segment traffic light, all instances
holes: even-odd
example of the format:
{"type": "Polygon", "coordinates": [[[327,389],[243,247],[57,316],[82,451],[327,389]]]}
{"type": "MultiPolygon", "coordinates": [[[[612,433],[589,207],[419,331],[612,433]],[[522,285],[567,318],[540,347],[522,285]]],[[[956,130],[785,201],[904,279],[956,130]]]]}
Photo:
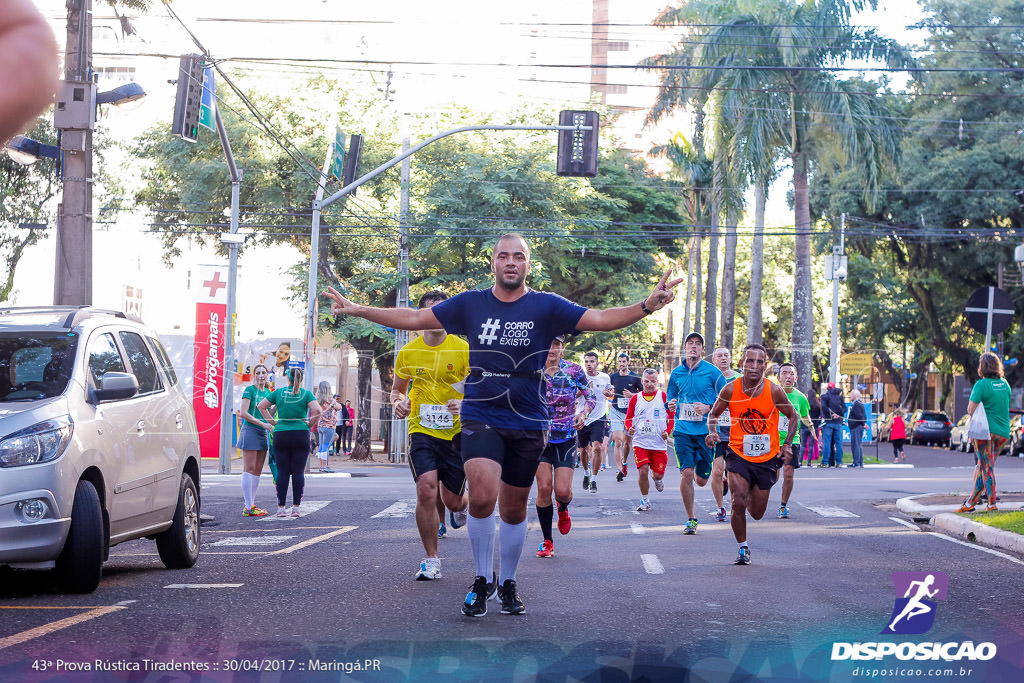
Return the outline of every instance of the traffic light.
{"type": "Polygon", "coordinates": [[[588,111],[575,111],[568,110],[559,112],[559,126],[573,126],[577,129],[559,131],[558,140],[557,174],[561,176],[592,177],[597,176],[599,117],[598,112],[588,111]],[[581,126],[591,127],[591,130],[580,130],[581,126]]]}
{"type": "Polygon", "coordinates": [[[177,88],[171,133],[189,142],[197,142],[202,98],[204,71],[202,56],[194,54],[180,56],[177,88]]]}
{"type": "MultiPolygon", "coordinates": [[[[348,155],[345,160],[345,166],[343,176],[341,180],[343,188],[358,178],[363,139],[362,135],[355,134],[350,136],[349,141],[348,155]]],[[[354,189],[350,194],[355,195],[354,189]]]]}

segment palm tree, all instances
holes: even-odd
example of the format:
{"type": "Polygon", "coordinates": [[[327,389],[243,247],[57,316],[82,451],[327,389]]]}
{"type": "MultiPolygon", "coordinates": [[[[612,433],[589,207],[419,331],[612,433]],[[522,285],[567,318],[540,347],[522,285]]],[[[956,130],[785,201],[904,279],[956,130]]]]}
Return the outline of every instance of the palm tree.
{"type": "Polygon", "coordinates": [[[828,69],[852,60],[878,61],[894,67],[912,66],[913,60],[898,44],[874,32],[849,25],[852,12],[876,6],[876,0],[762,0],[756,3],[740,0],[713,5],[691,3],[689,10],[666,10],[656,21],[692,20],[694,8],[704,11],[703,22],[712,25],[696,49],[692,46],[650,59],[646,65],[684,67],[667,69],[650,117],[656,120],[687,100],[682,91],[722,92],[720,115],[735,121],[736,144],[746,147],[767,130],[781,135],[792,166],[795,222],[795,270],[792,345],[801,391],[810,389],[813,333],[810,231],[811,225],[808,196],[808,178],[812,162],[843,161],[861,166],[865,176],[864,203],[874,205],[883,165],[894,163],[898,154],[898,129],[886,115],[885,105],[876,97],[836,78],[828,69]],[[745,116],[755,95],[762,95],[772,106],[745,116]],[[685,56],[693,61],[672,61],[685,56]]]}
{"type": "Polygon", "coordinates": [[[680,132],[668,144],[656,146],[650,151],[652,155],[666,157],[672,165],[672,176],[684,185],[683,200],[684,212],[692,227],[694,233],[688,240],[688,271],[685,314],[684,319],[684,335],[700,326],[700,309],[701,227],[708,219],[711,190],[712,162],[706,157],[702,148],[692,143],[680,132]],[[694,327],[690,327],[690,302],[693,296],[694,278],[697,288],[695,315],[697,322],[694,327]]]}

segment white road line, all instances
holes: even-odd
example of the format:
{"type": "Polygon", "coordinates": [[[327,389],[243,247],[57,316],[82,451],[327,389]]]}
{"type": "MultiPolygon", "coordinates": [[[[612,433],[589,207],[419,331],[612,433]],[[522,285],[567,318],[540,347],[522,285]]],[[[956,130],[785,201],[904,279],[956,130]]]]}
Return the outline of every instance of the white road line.
{"type": "Polygon", "coordinates": [[[829,505],[806,505],[799,503],[804,507],[824,517],[841,518],[858,518],[859,515],[838,507],[829,505]]]}
{"type": "MultiPolygon", "coordinates": [[[[300,510],[300,517],[305,517],[327,506],[332,501],[319,501],[305,500],[301,503],[300,510]]],[[[277,517],[276,511],[270,511],[268,515],[257,519],[262,522],[266,522],[270,521],[277,522],[285,522],[289,520],[294,519],[291,515],[291,506],[287,506],[286,510],[289,516],[285,517],[277,517]]]]}
{"type": "Polygon", "coordinates": [[[951,542],[987,553],[1010,561],[1019,564],[1024,565],[1023,561],[1005,553],[957,539],[952,538],[943,534],[936,532],[927,532],[928,534],[951,542]]]}
{"type": "Polygon", "coordinates": [[[241,583],[222,583],[220,584],[170,584],[163,587],[167,589],[205,589],[228,588],[236,588],[245,585],[241,583]]]}
{"type": "Polygon", "coordinates": [[[370,518],[406,518],[414,514],[416,501],[414,500],[403,500],[397,501],[388,507],[374,515],[370,518]]]}
{"type": "Polygon", "coordinates": [[[642,535],[646,533],[646,530],[642,524],[636,523],[634,522],[629,524],[633,533],[638,535],[642,535]]]}
{"type": "Polygon", "coordinates": [[[906,520],[894,517],[889,517],[890,520],[902,525],[915,531],[920,531],[920,528],[916,525],[906,520]]]}
{"type": "Polygon", "coordinates": [[[663,574],[665,571],[663,566],[656,555],[652,554],[643,554],[640,556],[645,570],[648,574],[663,574]]]}
{"type": "Polygon", "coordinates": [[[226,538],[212,543],[211,546],[235,546],[258,545],[273,545],[281,543],[296,537],[294,535],[274,536],[269,535],[256,537],[248,536],[226,538]]]}

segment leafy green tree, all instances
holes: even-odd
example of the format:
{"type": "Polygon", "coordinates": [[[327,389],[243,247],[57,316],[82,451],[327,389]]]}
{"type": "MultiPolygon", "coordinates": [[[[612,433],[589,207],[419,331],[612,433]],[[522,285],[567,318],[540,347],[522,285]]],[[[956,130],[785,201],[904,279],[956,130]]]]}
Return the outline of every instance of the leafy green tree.
{"type": "MultiPolygon", "coordinates": [[[[0,260],[6,267],[6,275],[0,282],[0,302],[6,302],[11,298],[16,269],[25,250],[38,243],[46,231],[31,226],[39,224],[55,229],[56,220],[55,199],[61,187],[52,160],[43,160],[27,165],[16,162],[6,154],[0,152],[0,260]]],[[[40,118],[26,136],[48,144],[55,144],[56,136],[51,124],[45,118],[40,118]]]]}
{"type": "MultiPolygon", "coordinates": [[[[923,378],[922,363],[953,368],[974,379],[982,336],[968,327],[962,313],[968,296],[976,288],[996,284],[1000,264],[1013,271],[1012,248],[1019,240],[1011,230],[1024,222],[1020,179],[1024,171],[1024,149],[1019,143],[1019,123],[1024,117],[1024,78],[1018,70],[1024,65],[1019,46],[1018,19],[1024,12],[1021,0],[1002,0],[982,6],[956,0],[928,0],[922,4],[927,17],[923,24],[931,31],[922,65],[938,69],[918,75],[908,96],[893,96],[892,108],[907,119],[901,164],[884,202],[869,207],[852,189],[864,182],[863,170],[851,165],[832,173],[821,173],[814,187],[816,214],[847,212],[864,220],[851,222],[851,245],[860,255],[851,259],[849,285],[852,295],[848,310],[852,342],[882,346],[877,336],[881,334],[902,366],[902,345],[912,348],[905,369],[883,359],[895,380],[911,370],[923,378]]],[[[1021,325],[1015,322],[1005,336],[1007,356],[1024,353],[1021,325]]],[[[903,400],[918,394],[917,386],[909,386],[903,400]]],[[[1019,368],[1007,368],[1011,381],[1020,376],[1019,368]]],[[[1021,290],[1011,287],[1011,296],[1019,300],[1021,290]]]]}
{"type": "Polygon", "coordinates": [[[740,119],[739,114],[750,109],[749,94],[770,90],[776,95],[769,100],[773,107],[759,114],[769,120],[769,127],[784,136],[793,171],[795,226],[795,266],[792,341],[801,390],[810,390],[813,332],[813,317],[808,180],[814,163],[849,159],[861,162],[866,170],[865,201],[874,202],[881,168],[895,159],[898,152],[898,127],[886,123],[886,110],[877,96],[862,93],[829,73],[828,68],[852,60],[874,60],[894,66],[912,65],[913,61],[897,43],[850,24],[851,12],[875,5],[874,0],[820,0],[797,3],[789,0],[775,0],[766,3],[728,2],[719,16],[725,16],[703,35],[699,46],[660,56],[652,61],[659,66],[702,66],[696,70],[680,68],[666,71],[652,115],[656,116],[686,103],[690,91],[722,90],[721,111],[726,118],[737,121],[735,137],[749,142],[767,127],[749,122],[757,116],[740,119]],[[693,61],[678,61],[683,56],[693,61]]]}

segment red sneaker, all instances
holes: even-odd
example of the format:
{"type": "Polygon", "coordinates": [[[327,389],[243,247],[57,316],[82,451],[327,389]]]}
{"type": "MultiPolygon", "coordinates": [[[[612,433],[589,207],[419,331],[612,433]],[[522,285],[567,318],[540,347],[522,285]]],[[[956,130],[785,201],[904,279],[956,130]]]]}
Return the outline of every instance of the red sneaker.
{"type": "Polygon", "coordinates": [[[553,557],[553,542],[550,540],[544,540],[541,544],[535,555],[539,558],[549,558],[553,557]]]}
{"type": "Polygon", "coordinates": [[[565,510],[559,510],[558,515],[558,528],[560,533],[564,535],[569,533],[571,526],[571,519],[567,509],[565,510]]]}

